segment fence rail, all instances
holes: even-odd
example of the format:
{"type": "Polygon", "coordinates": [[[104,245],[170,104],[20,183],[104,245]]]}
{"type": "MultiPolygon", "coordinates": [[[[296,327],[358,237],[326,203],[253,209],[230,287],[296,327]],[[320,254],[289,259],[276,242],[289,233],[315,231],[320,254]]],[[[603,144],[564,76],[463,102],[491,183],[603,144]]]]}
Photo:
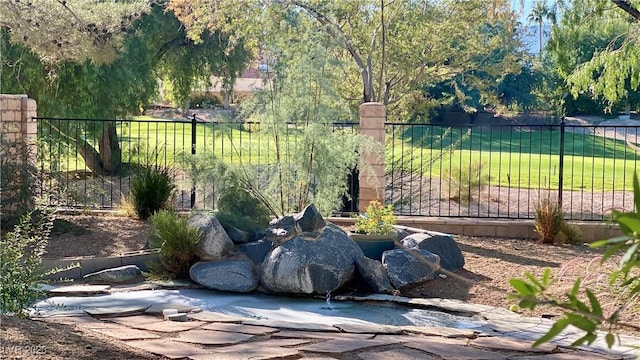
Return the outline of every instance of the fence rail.
{"type": "MultiPolygon", "coordinates": [[[[138,164],[172,167],[177,186],[176,206],[178,210],[200,209],[213,210],[216,206],[216,189],[214,184],[203,181],[194,181],[189,175],[187,159],[192,155],[205,157],[213,156],[226,163],[241,163],[255,165],[274,163],[276,156],[272,139],[263,133],[270,131],[270,125],[253,122],[226,122],[206,121],[193,115],[183,120],[134,120],[48,118],[38,117],[38,163],[41,171],[47,175],[46,188],[62,188],[65,192],[58,201],[66,208],[85,208],[112,209],[120,207],[123,199],[129,192],[130,177],[138,164]],[[87,148],[99,149],[99,154],[103,154],[108,143],[104,138],[109,126],[113,127],[117,136],[121,168],[102,172],[95,169],[95,165],[88,160],[87,148]]],[[[292,143],[298,140],[302,125],[288,122],[280,132],[280,136],[284,137],[283,144],[292,143]]],[[[358,124],[349,122],[335,122],[331,126],[334,131],[341,131],[352,134],[358,132],[358,124]]],[[[356,211],[357,202],[348,202],[344,211],[356,211]]],[[[287,145],[282,151],[283,156],[289,160],[293,155],[287,145]]],[[[105,165],[102,158],[100,164],[105,165]]]]}
{"type": "Polygon", "coordinates": [[[387,137],[386,168],[387,177],[386,202],[393,203],[399,215],[528,219],[535,217],[535,206],[543,199],[548,198],[561,204],[567,218],[578,220],[601,220],[606,218],[613,209],[631,209],[633,205],[632,179],[640,160],[639,144],[640,126],[582,126],[568,125],[563,122],[558,125],[483,125],[447,126],[395,123],[386,123],[387,137]]]}
{"type": "MultiPolygon", "coordinates": [[[[397,214],[421,216],[529,219],[535,217],[535,205],[545,198],[560,202],[568,219],[585,220],[602,220],[614,209],[631,209],[633,202],[631,181],[640,161],[640,126],[630,126],[523,125],[471,125],[449,126],[387,122],[385,126],[386,135],[385,154],[386,179],[385,202],[394,204],[397,214]]],[[[48,175],[46,185],[66,189],[62,205],[71,208],[118,208],[129,190],[129,180],[135,164],[151,163],[174,167],[178,188],[177,209],[215,209],[216,186],[194,184],[188,173],[176,164],[192,155],[212,154],[228,163],[266,164],[275,161],[273,141],[261,134],[268,130],[268,124],[248,122],[208,122],[193,116],[183,120],[121,120],[38,118],[38,163],[42,172],[48,175]],[[103,158],[109,143],[109,126],[117,133],[119,151],[110,155],[121,159],[122,168],[109,170],[109,158],[103,158]],[[90,149],[100,149],[95,154],[90,149]],[[96,163],[102,170],[96,170],[96,163]]],[[[357,123],[335,122],[332,129],[354,134],[360,131],[357,123]]],[[[302,125],[287,124],[284,134],[288,141],[296,141],[302,125]]]]}

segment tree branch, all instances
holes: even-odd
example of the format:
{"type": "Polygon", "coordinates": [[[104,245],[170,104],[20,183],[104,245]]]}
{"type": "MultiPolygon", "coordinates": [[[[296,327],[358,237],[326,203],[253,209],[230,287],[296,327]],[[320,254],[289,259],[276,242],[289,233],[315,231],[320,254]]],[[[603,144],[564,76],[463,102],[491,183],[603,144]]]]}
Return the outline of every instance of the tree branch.
{"type": "Polygon", "coordinates": [[[626,12],[633,17],[636,21],[640,21],[640,11],[633,6],[630,2],[629,0],[611,0],[615,5],[626,12]]]}

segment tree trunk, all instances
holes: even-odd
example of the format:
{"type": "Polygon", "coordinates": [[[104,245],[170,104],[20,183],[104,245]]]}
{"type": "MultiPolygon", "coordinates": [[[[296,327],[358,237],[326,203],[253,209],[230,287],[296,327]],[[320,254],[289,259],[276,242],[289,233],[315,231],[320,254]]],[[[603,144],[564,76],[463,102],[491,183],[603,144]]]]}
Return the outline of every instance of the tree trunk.
{"type": "Polygon", "coordinates": [[[115,123],[110,121],[105,127],[100,137],[98,145],[99,147],[99,154],[103,169],[108,174],[112,175],[118,172],[121,165],[121,151],[118,140],[115,123]]]}
{"type": "Polygon", "coordinates": [[[95,174],[100,176],[107,175],[107,173],[104,169],[101,159],[100,154],[85,140],[77,137],[76,142],[78,151],[84,160],[87,167],[95,174]]]}
{"type": "Polygon", "coordinates": [[[118,171],[121,165],[121,151],[118,140],[116,130],[115,123],[109,122],[105,127],[99,139],[98,146],[98,151],[90,144],[85,140],[81,138],[76,138],[77,149],[84,160],[88,168],[95,174],[100,176],[113,175],[118,171]]]}

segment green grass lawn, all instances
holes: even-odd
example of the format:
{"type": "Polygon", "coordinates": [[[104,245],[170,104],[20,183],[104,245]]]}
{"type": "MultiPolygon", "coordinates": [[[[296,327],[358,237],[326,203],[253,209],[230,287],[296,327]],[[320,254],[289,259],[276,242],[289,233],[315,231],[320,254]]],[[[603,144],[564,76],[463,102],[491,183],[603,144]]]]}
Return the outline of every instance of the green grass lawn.
{"type": "MultiPolygon", "coordinates": [[[[446,177],[450,173],[475,162],[481,162],[484,175],[489,174],[489,184],[494,185],[528,188],[558,188],[560,161],[560,132],[541,127],[533,128],[475,127],[470,133],[466,130],[434,126],[402,126],[388,129],[386,151],[388,170],[392,162],[404,158],[405,164],[393,164],[396,171],[400,168],[411,169],[429,177],[446,177]]],[[[598,191],[631,189],[631,179],[640,162],[640,156],[622,141],[567,131],[565,135],[564,179],[563,188],[567,190],[579,190],[598,191]]],[[[148,117],[138,117],[132,122],[118,122],[117,131],[125,163],[140,162],[157,154],[157,161],[167,165],[175,165],[178,153],[191,154],[191,125],[190,121],[176,122],[148,117]]],[[[253,125],[198,123],[195,141],[197,154],[210,153],[226,162],[261,164],[275,161],[275,148],[272,136],[263,134],[253,125]]],[[[63,171],[85,170],[84,160],[69,146],[55,141],[49,150],[52,154],[50,162],[63,171]]],[[[288,127],[280,130],[291,143],[300,140],[300,130],[288,127]]],[[[292,150],[285,146],[281,151],[286,157],[292,150]]],[[[92,143],[97,144],[97,135],[93,135],[92,143]]]]}
{"type": "MultiPolygon", "coordinates": [[[[429,177],[447,177],[448,173],[469,168],[469,164],[481,162],[483,174],[489,175],[489,184],[494,185],[528,188],[546,188],[557,189],[559,185],[560,153],[560,133],[543,128],[523,131],[513,131],[501,128],[475,128],[469,133],[463,130],[440,127],[408,127],[399,131],[392,131],[387,135],[393,135],[393,140],[387,139],[387,170],[392,162],[394,167],[411,168],[429,177]],[[399,160],[404,157],[405,163],[399,165],[399,160]]],[[[566,132],[564,147],[564,169],[563,189],[598,191],[632,189],[631,184],[632,175],[640,163],[640,156],[623,141],[587,134],[566,132]]]]}

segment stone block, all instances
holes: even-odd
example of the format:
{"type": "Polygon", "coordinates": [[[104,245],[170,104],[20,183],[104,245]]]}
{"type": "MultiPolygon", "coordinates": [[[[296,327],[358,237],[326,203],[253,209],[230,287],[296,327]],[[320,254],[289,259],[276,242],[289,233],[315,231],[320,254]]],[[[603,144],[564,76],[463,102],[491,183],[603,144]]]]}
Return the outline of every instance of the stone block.
{"type": "Polygon", "coordinates": [[[98,257],[94,258],[80,258],[80,265],[82,272],[82,276],[92,273],[111,268],[114,268],[122,266],[121,258],[117,257],[98,257]]]}
{"type": "Polygon", "coordinates": [[[522,224],[497,224],[495,227],[496,236],[499,237],[511,238],[528,239],[533,239],[538,238],[534,228],[533,224],[528,224],[524,223],[522,224]]]}
{"type": "Polygon", "coordinates": [[[303,346],[296,349],[305,351],[340,355],[345,353],[368,348],[388,345],[386,342],[377,340],[368,340],[346,339],[336,339],[303,346]]]}
{"type": "Polygon", "coordinates": [[[15,110],[20,111],[21,109],[21,104],[20,99],[12,98],[6,98],[2,100],[2,110],[15,110]]]}
{"type": "Polygon", "coordinates": [[[361,117],[379,117],[386,118],[386,107],[382,103],[374,102],[369,102],[367,103],[362,103],[359,108],[359,113],[361,117]]]}
{"type": "Polygon", "coordinates": [[[21,100],[20,107],[23,112],[32,111],[34,112],[37,111],[37,104],[35,100],[34,99],[26,98],[22,98],[21,100]]]}
{"type": "Polygon", "coordinates": [[[28,122],[23,124],[22,133],[25,134],[37,134],[37,123],[35,122],[28,122]]]}
{"type": "Polygon", "coordinates": [[[180,333],[178,337],[174,338],[177,341],[192,343],[202,345],[230,345],[249,340],[254,337],[253,335],[237,333],[208,330],[191,330],[180,333]]]}
{"type": "Polygon", "coordinates": [[[95,332],[124,341],[131,340],[154,339],[159,339],[161,336],[142,330],[132,329],[125,326],[118,326],[117,328],[113,327],[99,328],[94,328],[90,330],[95,332]]]}
{"type": "Polygon", "coordinates": [[[130,326],[140,329],[158,332],[173,333],[195,329],[207,323],[199,321],[173,322],[174,321],[162,321],[160,322],[144,324],[134,324],[130,326]]]}
{"type": "Polygon", "coordinates": [[[233,323],[221,323],[216,322],[208,325],[203,326],[202,329],[206,330],[210,330],[226,332],[230,332],[246,334],[251,335],[265,335],[274,333],[279,331],[279,329],[271,327],[263,326],[246,325],[233,323]]]}
{"type": "Polygon", "coordinates": [[[16,111],[12,110],[4,109],[3,108],[0,114],[0,118],[2,121],[4,126],[9,123],[18,120],[20,120],[18,116],[16,116],[16,111]]]}
{"type": "Polygon", "coordinates": [[[493,225],[471,225],[467,226],[463,226],[463,235],[474,236],[489,237],[489,236],[493,237],[497,236],[496,231],[496,227],[493,225]]]}
{"type": "Polygon", "coordinates": [[[12,132],[8,132],[10,133],[4,133],[3,136],[2,135],[4,141],[11,142],[15,141],[20,138],[20,135],[18,133],[12,132]]]}
{"type": "Polygon", "coordinates": [[[171,359],[181,359],[206,354],[213,352],[213,349],[205,349],[192,345],[174,341],[161,339],[156,340],[138,340],[125,342],[126,345],[171,359]]]}

